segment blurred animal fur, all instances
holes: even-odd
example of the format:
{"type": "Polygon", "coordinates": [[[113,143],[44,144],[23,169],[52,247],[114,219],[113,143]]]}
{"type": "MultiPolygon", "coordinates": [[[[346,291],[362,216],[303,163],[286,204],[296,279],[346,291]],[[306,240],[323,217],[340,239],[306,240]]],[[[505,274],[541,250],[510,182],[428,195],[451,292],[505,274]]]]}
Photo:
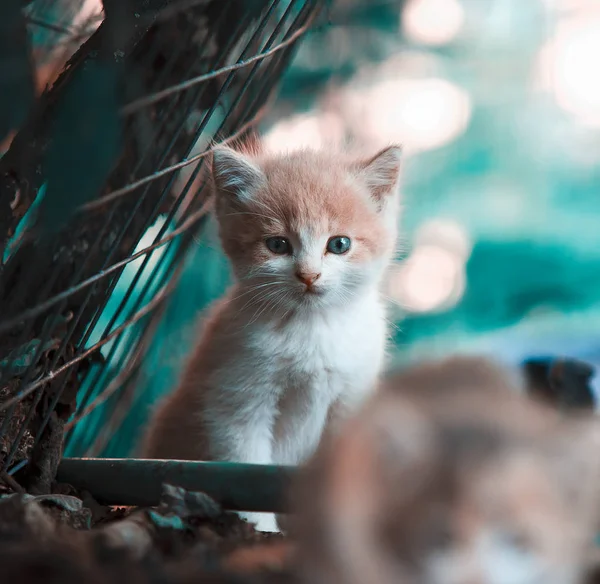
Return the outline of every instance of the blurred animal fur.
{"type": "Polygon", "coordinates": [[[326,442],[308,466],[293,495],[293,530],[300,540],[300,566],[306,583],[316,584],[393,584],[572,584],[583,580],[597,529],[600,468],[600,427],[594,418],[567,418],[520,395],[504,370],[482,359],[460,357],[412,368],[389,379],[385,390],[374,397],[356,417],[345,425],[338,436],[326,442]]]}

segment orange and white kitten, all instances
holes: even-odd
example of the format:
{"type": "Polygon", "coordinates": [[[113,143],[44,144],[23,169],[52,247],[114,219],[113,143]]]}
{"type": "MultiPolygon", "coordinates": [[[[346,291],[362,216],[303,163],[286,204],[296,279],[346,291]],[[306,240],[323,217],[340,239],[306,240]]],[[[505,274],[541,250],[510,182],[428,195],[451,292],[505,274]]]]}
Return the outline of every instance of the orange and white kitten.
{"type": "Polygon", "coordinates": [[[600,427],[595,418],[569,419],[520,395],[500,368],[482,360],[463,357],[413,368],[388,380],[389,387],[377,393],[355,418],[346,423],[335,438],[326,441],[298,482],[291,527],[298,540],[303,582],[314,584],[513,584],[574,584],[583,580],[593,548],[599,508],[600,458],[598,454],[600,427]]]}
{"type": "MultiPolygon", "coordinates": [[[[264,464],[298,464],[310,456],[318,445],[326,423],[352,409],[376,387],[383,364],[387,334],[384,304],[379,288],[396,246],[401,149],[393,145],[366,159],[353,159],[337,152],[304,150],[281,155],[269,155],[261,152],[241,153],[225,147],[214,150],[213,169],[216,213],[223,248],[233,267],[235,283],[222,300],[212,308],[179,387],[158,409],[147,436],[144,452],[146,457],[233,461],[264,464]]],[[[274,515],[246,513],[261,531],[277,530],[274,515]]]]}

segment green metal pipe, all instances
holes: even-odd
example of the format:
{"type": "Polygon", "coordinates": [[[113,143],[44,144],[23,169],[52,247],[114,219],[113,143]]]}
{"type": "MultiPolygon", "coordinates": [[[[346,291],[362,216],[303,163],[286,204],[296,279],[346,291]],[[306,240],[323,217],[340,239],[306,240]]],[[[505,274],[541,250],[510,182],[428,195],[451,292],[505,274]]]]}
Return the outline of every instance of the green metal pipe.
{"type": "Polygon", "coordinates": [[[163,482],[178,486],[188,490],[205,492],[226,509],[241,511],[274,512],[285,512],[285,496],[289,482],[295,471],[296,467],[219,462],[204,462],[168,460],[78,458],[65,458],[60,462],[56,481],[69,484],[79,490],[87,490],[98,502],[111,505],[154,506],[159,503],[163,482]]]}

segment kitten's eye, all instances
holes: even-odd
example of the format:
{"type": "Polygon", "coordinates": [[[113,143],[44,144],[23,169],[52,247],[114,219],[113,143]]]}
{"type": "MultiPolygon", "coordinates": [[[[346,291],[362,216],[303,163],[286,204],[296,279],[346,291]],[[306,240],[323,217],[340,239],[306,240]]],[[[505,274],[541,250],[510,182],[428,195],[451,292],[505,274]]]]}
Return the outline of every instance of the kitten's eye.
{"type": "Polygon", "coordinates": [[[342,236],[335,236],[330,238],[327,244],[326,250],[331,253],[338,254],[344,254],[350,249],[351,241],[348,237],[342,236]]]}
{"type": "Polygon", "coordinates": [[[265,242],[268,249],[273,253],[279,255],[285,255],[291,253],[292,249],[290,242],[286,238],[280,237],[269,237],[265,242]]]}

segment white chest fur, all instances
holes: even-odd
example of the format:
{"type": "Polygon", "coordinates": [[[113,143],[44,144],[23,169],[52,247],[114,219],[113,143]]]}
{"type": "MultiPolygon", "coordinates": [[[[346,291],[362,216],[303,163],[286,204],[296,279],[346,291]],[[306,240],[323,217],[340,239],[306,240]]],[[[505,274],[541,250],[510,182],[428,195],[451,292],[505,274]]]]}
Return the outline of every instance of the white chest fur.
{"type": "Polygon", "coordinates": [[[373,294],[352,307],[322,315],[310,315],[300,316],[283,326],[273,323],[261,324],[248,331],[247,347],[255,364],[254,369],[263,378],[257,384],[264,391],[273,392],[276,399],[274,415],[272,419],[272,455],[274,463],[295,464],[309,456],[317,445],[325,424],[329,408],[334,401],[339,400],[350,406],[362,400],[374,387],[383,362],[386,334],[384,309],[377,295],[373,294]]]}

